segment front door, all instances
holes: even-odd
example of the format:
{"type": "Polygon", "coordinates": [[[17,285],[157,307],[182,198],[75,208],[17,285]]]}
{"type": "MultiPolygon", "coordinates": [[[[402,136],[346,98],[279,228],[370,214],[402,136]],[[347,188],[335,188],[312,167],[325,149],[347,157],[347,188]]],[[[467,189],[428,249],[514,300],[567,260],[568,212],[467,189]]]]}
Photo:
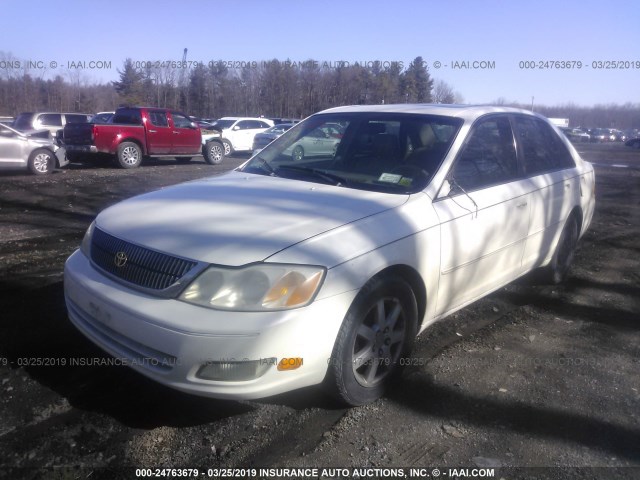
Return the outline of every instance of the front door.
{"type": "Polygon", "coordinates": [[[529,188],[520,176],[513,134],[508,115],[493,115],[480,120],[474,125],[468,141],[462,148],[452,167],[445,185],[434,205],[441,224],[441,268],[437,304],[437,313],[442,314],[472,301],[518,276],[521,269],[521,262],[529,224],[529,188]]]}

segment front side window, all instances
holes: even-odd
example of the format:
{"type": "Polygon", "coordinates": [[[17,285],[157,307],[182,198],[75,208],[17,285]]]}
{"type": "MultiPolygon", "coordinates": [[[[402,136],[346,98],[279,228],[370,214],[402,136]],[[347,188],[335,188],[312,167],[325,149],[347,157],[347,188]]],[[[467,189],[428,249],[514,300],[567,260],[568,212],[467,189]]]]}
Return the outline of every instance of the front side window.
{"type": "Polygon", "coordinates": [[[152,125],[162,127],[168,127],[168,120],[166,112],[153,111],[149,111],[149,118],[152,125]]]}
{"type": "Polygon", "coordinates": [[[538,118],[520,115],[515,118],[516,137],[524,157],[524,167],[526,174],[530,176],[561,169],[573,167],[575,164],[571,155],[556,133],[548,124],[538,118]]]}
{"type": "Polygon", "coordinates": [[[264,149],[242,168],[244,172],[283,177],[313,182],[334,184],[345,187],[395,193],[410,193],[424,189],[438,169],[460,128],[462,120],[452,117],[416,114],[378,113],[344,113],[340,114],[318,114],[296,125],[264,149]]]}
{"type": "Polygon", "coordinates": [[[512,131],[508,117],[504,116],[493,116],[487,119],[482,120],[473,128],[467,141],[456,160],[452,171],[453,181],[465,190],[473,190],[510,181],[518,177],[517,157],[512,131]]]}

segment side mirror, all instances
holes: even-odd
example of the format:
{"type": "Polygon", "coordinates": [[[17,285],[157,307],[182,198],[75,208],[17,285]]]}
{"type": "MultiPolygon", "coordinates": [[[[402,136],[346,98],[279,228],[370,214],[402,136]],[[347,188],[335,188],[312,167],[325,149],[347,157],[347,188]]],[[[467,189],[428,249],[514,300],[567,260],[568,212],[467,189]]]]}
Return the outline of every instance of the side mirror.
{"type": "Polygon", "coordinates": [[[233,131],[236,131],[240,130],[240,127],[237,125],[232,128],[233,131]]]}

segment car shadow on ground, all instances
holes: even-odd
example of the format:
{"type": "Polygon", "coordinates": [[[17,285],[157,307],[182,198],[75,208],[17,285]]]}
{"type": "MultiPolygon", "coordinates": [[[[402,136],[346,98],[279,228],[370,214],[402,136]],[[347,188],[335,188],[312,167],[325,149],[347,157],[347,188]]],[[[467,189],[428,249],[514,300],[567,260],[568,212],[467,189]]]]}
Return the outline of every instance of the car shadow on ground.
{"type": "Polygon", "coordinates": [[[129,367],[114,362],[114,358],[99,349],[75,329],[67,317],[62,280],[48,285],[33,288],[19,285],[0,282],[0,303],[5,306],[0,327],[0,357],[8,359],[13,369],[23,367],[26,374],[39,384],[54,391],[69,401],[70,405],[83,411],[105,414],[130,427],[147,429],[163,426],[183,427],[205,424],[253,410],[257,407],[245,402],[224,401],[185,394],[163,386],[134,371],[129,367]]]}
{"type": "MultiPolygon", "coordinates": [[[[465,390],[464,386],[443,384],[425,369],[405,369],[403,381],[395,383],[386,396],[393,401],[422,415],[438,418],[443,422],[459,422],[484,429],[488,428],[570,443],[611,453],[634,462],[640,460],[640,430],[632,428],[633,420],[628,423],[617,422],[604,411],[600,418],[581,413],[570,401],[562,407],[547,406],[544,400],[523,397],[511,399],[489,394],[475,394],[465,390]]],[[[465,333],[465,337],[490,325],[499,329],[511,322],[509,313],[503,306],[526,306],[553,318],[573,319],[584,323],[578,330],[593,341],[617,349],[616,353],[630,352],[637,347],[628,343],[617,343],[613,337],[625,339],[627,333],[640,330],[637,310],[606,305],[602,306],[581,305],[569,296],[580,290],[587,291],[600,290],[599,299],[608,292],[640,298],[640,290],[633,285],[619,284],[607,284],[571,276],[564,285],[538,285],[536,275],[530,275],[474,304],[480,309],[484,303],[501,305],[501,310],[494,319],[484,320],[482,315],[474,315],[478,325],[465,333]]],[[[429,360],[456,343],[456,338],[451,331],[463,331],[465,321],[452,321],[449,325],[434,324],[426,333],[437,341],[436,346],[423,344],[421,349],[429,360]]],[[[607,395],[617,397],[618,393],[602,391],[599,395],[606,402],[607,395]]],[[[612,358],[599,358],[598,362],[607,363],[612,358]]],[[[590,392],[584,392],[591,401],[590,392]]],[[[545,378],[540,376],[539,381],[544,382],[545,378]]]]}
{"type": "Polygon", "coordinates": [[[608,422],[569,411],[561,410],[516,400],[506,400],[489,397],[485,395],[474,395],[459,388],[446,386],[424,376],[415,375],[406,379],[386,396],[420,414],[439,418],[446,422],[458,421],[478,427],[515,432],[526,435],[558,440],[609,452],[632,461],[638,462],[640,447],[640,431],[626,426],[613,424],[608,422]]]}

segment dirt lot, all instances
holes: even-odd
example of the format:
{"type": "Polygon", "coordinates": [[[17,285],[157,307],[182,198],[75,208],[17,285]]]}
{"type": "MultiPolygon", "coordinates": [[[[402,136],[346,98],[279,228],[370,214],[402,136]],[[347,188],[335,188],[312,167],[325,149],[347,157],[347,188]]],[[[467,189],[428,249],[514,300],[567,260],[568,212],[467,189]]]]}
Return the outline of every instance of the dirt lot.
{"type": "Polygon", "coordinates": [[[440,468],[445,476],[456,476],[447,468],[494,467],[498,478],[640,478],[640,172],[640,151],[617,145],[579,145],[584,158],[597,164],[597,209],[591,229],[583,239],[568,283],[558,287],[538,286],[525,278],[432,327],[419,338],[414,353],[415,365],[404,372],[404,378],[385,398],[371,405],[347,410],[338,407],[313,388],[261,401],[229,402],[188,396],[159,386],[125,367],[102,365],[108,357],[76,331],[67,319],[63,297],[62,274],[64,260],[79,244],[85,229],[100,210],[121,199],[170,184],[222,172],[244,161],[234,157],[215,167],[196,160],[187,166],[158,160],[133,171],[76,165],[44,178],[18,173],[0,173],[0,478],[135,478],[135,468],[184,467],[201,469],[228,467],[413,467],[440,468]],[[85,365],[69,366],[71,359],[84,359],[85,365]]]}

